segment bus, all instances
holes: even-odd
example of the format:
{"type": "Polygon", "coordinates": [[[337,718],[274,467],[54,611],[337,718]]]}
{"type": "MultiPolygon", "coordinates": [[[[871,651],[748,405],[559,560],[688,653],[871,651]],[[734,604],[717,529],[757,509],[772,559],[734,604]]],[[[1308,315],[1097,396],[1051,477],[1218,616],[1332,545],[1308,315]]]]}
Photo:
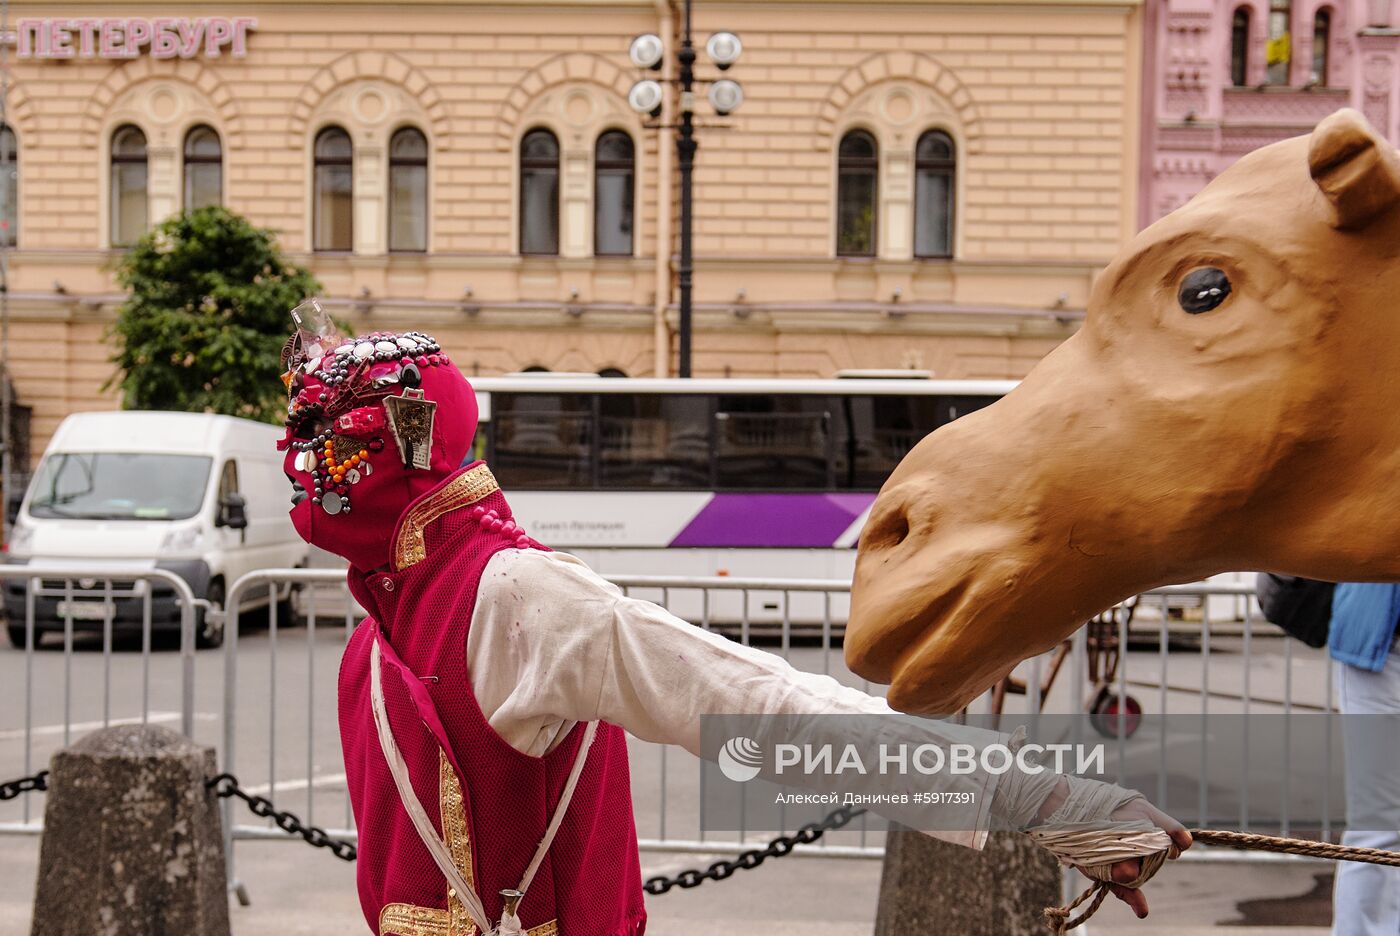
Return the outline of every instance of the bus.
{"type": "MultiPolygon", "coordinates": [[[[909,379],[870,377],[817,380],[616,378],[545,373],[473,379],[481,414],[475,454],[490,463],[524,529],[542,542],[577,555],[602,575],[728,576],[769,579],[802,578],[851,579],[858,535],[881,485],[912,446],[937,427],[998,400],[1015,385],[1014,381],[909,379]]],[[[777,612],[764,601],[755,612],[777,612]]]]}

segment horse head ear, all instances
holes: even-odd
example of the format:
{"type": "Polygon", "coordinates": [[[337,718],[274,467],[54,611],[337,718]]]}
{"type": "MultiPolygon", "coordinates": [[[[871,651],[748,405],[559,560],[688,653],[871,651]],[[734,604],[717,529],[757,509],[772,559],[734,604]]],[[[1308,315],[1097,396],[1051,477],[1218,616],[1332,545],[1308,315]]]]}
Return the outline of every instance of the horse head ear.
{"type": "Polygon", "coordinates": [[[1359,112],[1350,108],[1337,111],[1320,122],[1311,136],[1308,155],[1311,177],[1336,210],[1335,227],[1353,230],[1362,228],[1400,201],[1400,159],[1388,143],[1379,138],[1359,112]]]}

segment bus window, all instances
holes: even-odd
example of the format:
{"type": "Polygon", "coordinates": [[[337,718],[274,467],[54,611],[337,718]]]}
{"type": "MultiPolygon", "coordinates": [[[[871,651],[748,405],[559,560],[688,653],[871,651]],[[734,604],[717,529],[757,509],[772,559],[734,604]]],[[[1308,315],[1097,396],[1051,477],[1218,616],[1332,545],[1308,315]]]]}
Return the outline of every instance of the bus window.
{"type": "Polygon", "coordinates": [[[588,395],[519,393],[493,394],[492,423],[494,468],[506,488],[586,488],[594,486],[593,465],[593,398],[588,395]]]}
{"type": "Polygon", "coordinates": [[[475,431],[470,451],[467,457],[470,461],[486,460],[488,456],[488,439],[490,431],[490,424],[487,420],[479,422],[475,431]]]}
{"type": "Polygon", "coordinates": [[[715,416],[716,434],[716,485],[718,489],[777,490],[829,490],[834,485],[833,466],[833,401],[826,396],[771,395],[767,396],[721,396],[715,416]]]}
{"type": "Polygon", "coordinates": [[[937,398],[946,418],[942,421],[950,421],[985,407],[996,401],[997,397],[981,395],[982,396],[947,396],[937,398]]]}
{"type": "Polygon", "coordinates": [[[846,472],[838,472],[838,487],[856,490],[878,490],[906,454],[925,436],[946,423],[995,401],[995,396],[853,396],[842,399],[847,411],[847,423],[852,429],[843,441],[849,453],[846,472]]]}
{"type": "Polygon", "coordinates": [[[650,489],[655,488],[702,490],[710,486],[710,427],[713,398],[706,396],[673,396],[630,394],[600,394],[599,402],[599,485],[604,488],[650,489]]]}

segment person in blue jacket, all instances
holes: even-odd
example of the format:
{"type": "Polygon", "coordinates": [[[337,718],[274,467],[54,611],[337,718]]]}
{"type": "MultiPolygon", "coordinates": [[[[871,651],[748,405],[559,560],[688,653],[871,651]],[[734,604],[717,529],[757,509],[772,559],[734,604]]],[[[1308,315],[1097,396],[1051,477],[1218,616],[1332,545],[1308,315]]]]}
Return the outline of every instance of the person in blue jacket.
{"type": "MultiPolygon", "coordinates": [[[[1334,662],[1338,704],[1343,715],[1400,715],[1400,648],[1396,646],[1397,624],[1400,620],[1400,584],[1341,583],[1335,588],[1328,639],[1329,652],[1334,662]]],[[[1344,717],[1348,827],[1342,844],[1400,851],[1400,761],[1396,754],[1400,735],[1391,737],[1386,725],[1400,725],[1400,719],[1344,717]]],[[[1400,931],[1400,869],[1353,862],[1338,863],[1333,894],[1333,936],[1396,936],[1400,931]]]]}

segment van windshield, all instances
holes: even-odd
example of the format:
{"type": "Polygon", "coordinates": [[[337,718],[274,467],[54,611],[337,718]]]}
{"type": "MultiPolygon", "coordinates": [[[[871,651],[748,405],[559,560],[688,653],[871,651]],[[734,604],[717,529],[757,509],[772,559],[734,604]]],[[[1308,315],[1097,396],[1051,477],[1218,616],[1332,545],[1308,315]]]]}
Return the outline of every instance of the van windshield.
{"type": "Polygon", "coordinates": [[[127,520],[181,520],[195,515],[203,502],[213,459],[203,456],[139,453],[103,453],[53,453],[45,458],[32,484],[32,495],[28,509],[31,516],[41,518],[127,520]]]}

